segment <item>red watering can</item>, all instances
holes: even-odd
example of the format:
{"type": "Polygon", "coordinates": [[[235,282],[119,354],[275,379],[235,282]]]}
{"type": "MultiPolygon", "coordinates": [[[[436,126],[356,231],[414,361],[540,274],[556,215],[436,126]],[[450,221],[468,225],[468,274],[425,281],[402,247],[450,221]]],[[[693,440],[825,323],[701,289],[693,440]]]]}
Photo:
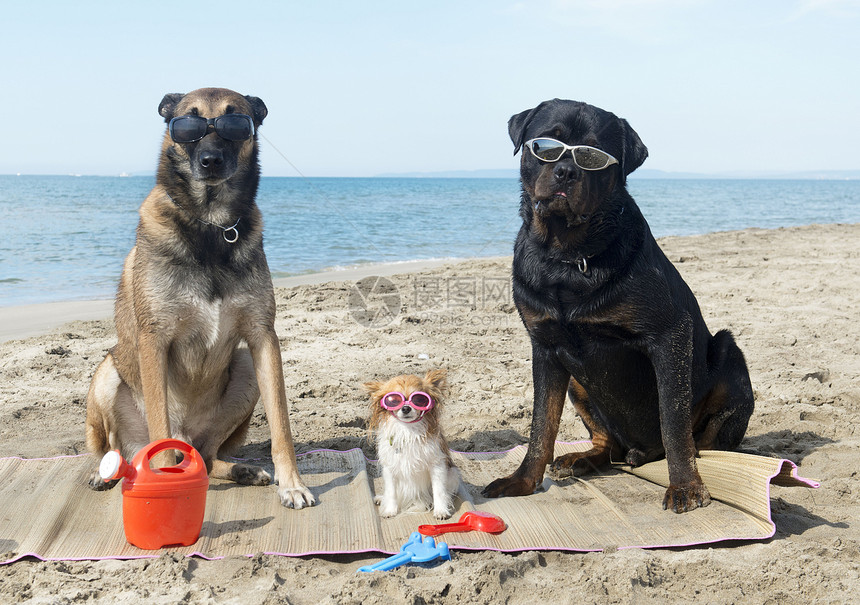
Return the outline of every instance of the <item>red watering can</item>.
{"type": "Polygon", "coordinates": [[[107,452],[100,463],[99,473],[103,480],[123,479],[122,489],[123,499],[123,524],[127,541],[142,549],[152,550],[171,545],[187,546],[196,543],[202,526],[208,483],[208,476],[205,464],[201,456],[191,445],[176,439],[162,439],[149,444],[137,453],[130,464],[125,461],[118,451],[107,452]],[[173,466],[157,469],[150,468],[152,457],[165,450],[177,450],[183,453],[183,462],[173,466]]]}

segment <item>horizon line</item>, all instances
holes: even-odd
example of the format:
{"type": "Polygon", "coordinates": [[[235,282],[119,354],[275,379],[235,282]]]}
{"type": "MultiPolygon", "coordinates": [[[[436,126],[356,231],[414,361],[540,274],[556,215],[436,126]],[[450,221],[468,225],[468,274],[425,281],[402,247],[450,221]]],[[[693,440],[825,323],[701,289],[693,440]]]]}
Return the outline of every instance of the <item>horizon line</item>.
{"type": "MultiPolygon", "coordinates": [[[[700,172],[670,171],[645,168],[632,172],[627,178],[635,180],[668,179],[674,180],[695,179],[736,180],[860,180],[860,169],[850,170],[826,170],[779,171],[773,170],[726,171],[710,173],[700,172]]],[[[412,171],[393,173],[389,172],[366,176],[342,176],[338,175],[318,176],[292,175],[261,175],[261,178],[314,178],[375,179],[400,178],[481,179],[519,179],[519,169],[474,169],[430,171],[426,172],[412,171]]],[[[3,177],[90,177],[113,178],[155,178],[155,171],[124,172],[116,173],[26,173],[22,172],[10,173],[0,173],[3,177]]]]}

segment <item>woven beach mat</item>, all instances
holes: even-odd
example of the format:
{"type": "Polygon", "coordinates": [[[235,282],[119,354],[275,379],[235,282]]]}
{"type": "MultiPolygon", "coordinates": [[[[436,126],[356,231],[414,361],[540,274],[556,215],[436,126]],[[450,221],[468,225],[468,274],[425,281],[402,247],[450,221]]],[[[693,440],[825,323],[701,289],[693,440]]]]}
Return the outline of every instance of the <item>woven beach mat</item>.
{"type": "MultiPolygon", "coordinates": [[[[430,513],[403,513],[391,519],[381,519],[372,498],[383,489],[378,464],[357,449],[348,451],[318,450],[298,456],[300,473],[318,501],[314,507],[294,511],[280,506],[275,487],[254,487],[213,480],[208,489],[205,515],[200,537],[193,546],[146,551],[126,542],[122,525],[122,495],[119,487],[105,492],[93,492],[85,485],[98,460],[89,455],[44,459],[0,458],[0,563],[9,563],[26,556],[53,560],[155,557],[168,552],[211,559],[261,553],[293,556],[367,552],[396,553],[420,524],[439,523],[430,513]]],[[[499,514],[509,527],[499,535],[475,532],[447,534],[441,538],[453,549],[514,551],[535,550],[598,551],[607,549],[677,547],[734,540],[764,540],[776,532],[770,510],[770,485],[789,487],[819,487],[817,482],[801,478],[791,461],[730,452],[703,452],[697,467],[714,500],[710,506],[680,515],[662,509],[662,497],[669,479],[665,459],[634,469],[621,467],[596,475],[555,481],[547,478],[534,495],[486,500],[479,493],[489,481],[512,472],[524,457],[524,445],[502,453],[451,453],[463,476],[452,522],[469,509],[499,514]]],[[[556,455],[589,449],[588,442],[556,443],[556,455]]]]}

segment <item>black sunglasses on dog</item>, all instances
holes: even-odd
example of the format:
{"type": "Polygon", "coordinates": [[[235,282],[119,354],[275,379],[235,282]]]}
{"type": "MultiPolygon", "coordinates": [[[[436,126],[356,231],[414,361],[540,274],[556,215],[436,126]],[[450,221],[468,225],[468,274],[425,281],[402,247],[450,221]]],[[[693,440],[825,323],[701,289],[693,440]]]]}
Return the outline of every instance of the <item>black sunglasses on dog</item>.
{"type": "Polygon", "coordinates": [[[536,138],[525,142],[524,146],[528,148],[535,157],[546,162],[557,162],[567,151],[571,151],[574,162],[578,167],[584,170],[600,170],[618,162],[613,156],[599,149],[585,145],[577,145],[571,146],[550,138],[536,138]]]}
{"type": "Polygon", "coordinates": [[[211,127],[221,138],[232,141],[246,140],[254,135],[254,125],[251,117],[244,114],[226,114],[216,118],[208,118],[192,115],[188,115],[172,118],[169,123],[169,133],[173,141],[179,143],[190,143],[198,141],[205,137],[211,127]]]}

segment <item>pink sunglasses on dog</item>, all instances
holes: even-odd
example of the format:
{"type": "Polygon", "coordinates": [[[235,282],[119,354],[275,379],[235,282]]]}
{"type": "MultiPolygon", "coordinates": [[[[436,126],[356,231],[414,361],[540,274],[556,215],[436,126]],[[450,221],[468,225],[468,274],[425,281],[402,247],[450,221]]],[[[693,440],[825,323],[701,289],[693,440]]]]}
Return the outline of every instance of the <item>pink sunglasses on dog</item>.
{"type": "Polygon", "coordinates": [[[422,412],[430,410],[434,405],[432,397],[426,393],[420,391],[416,391],[411,394],[408,399],[403,393],[397,392],[392,392],[388,393],[381,398],[380,403],[381,407],[389,411],[394,412],[398,411],[408,402],[412,407],[422,412]]]}

